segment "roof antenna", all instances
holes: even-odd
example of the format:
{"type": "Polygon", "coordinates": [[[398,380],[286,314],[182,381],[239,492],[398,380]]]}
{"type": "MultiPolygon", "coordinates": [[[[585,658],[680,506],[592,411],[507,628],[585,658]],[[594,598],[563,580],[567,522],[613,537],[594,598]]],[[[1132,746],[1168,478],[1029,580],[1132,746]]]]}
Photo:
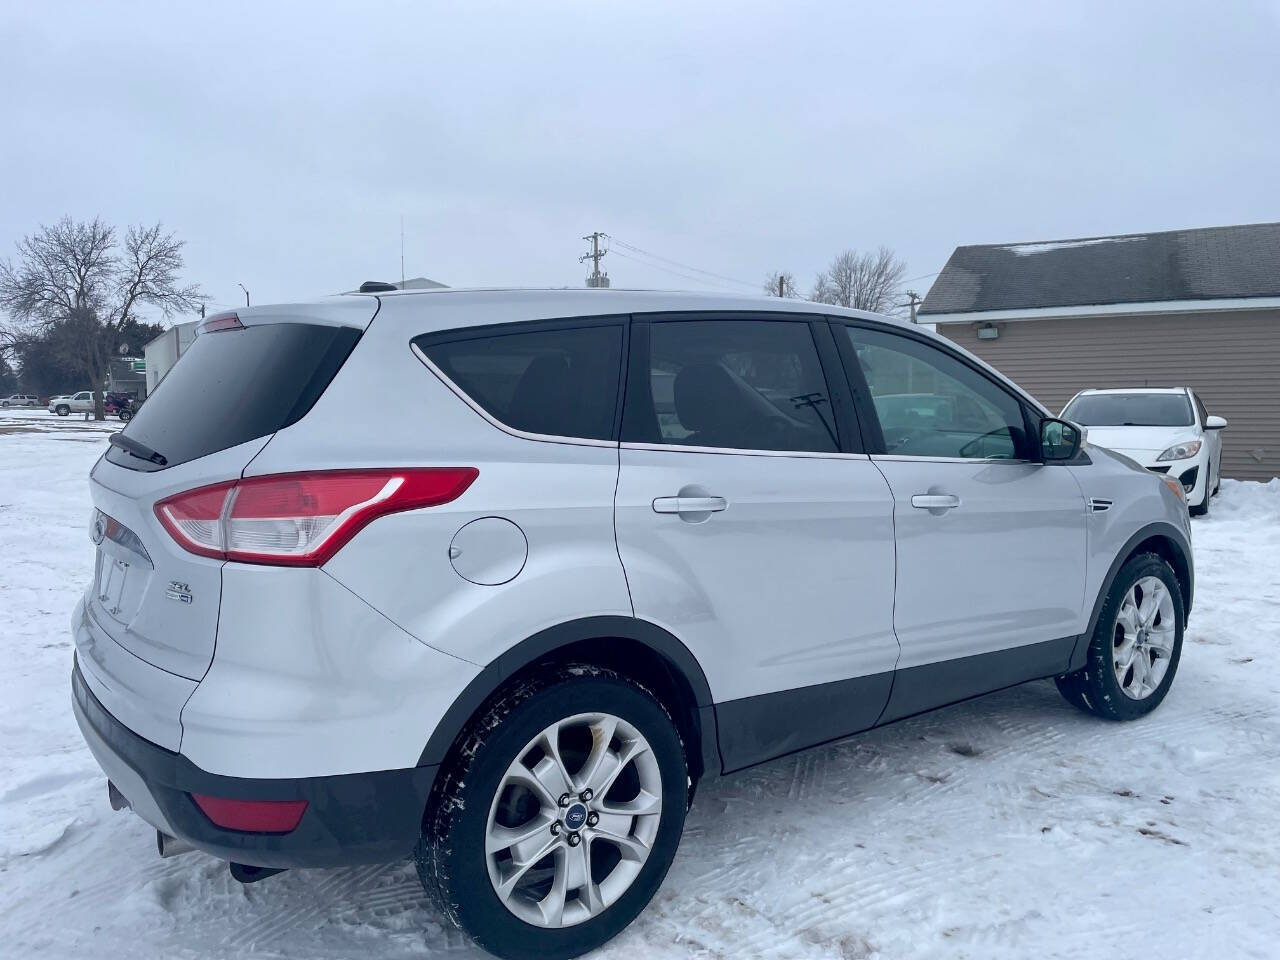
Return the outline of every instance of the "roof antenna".
{"type": "Polygon", "coordinates": [[[400,249],[401,282],[400,286],[403,290],[405,280],[404,257],[404,218],[402,213],[400,220],[400,249]]]}

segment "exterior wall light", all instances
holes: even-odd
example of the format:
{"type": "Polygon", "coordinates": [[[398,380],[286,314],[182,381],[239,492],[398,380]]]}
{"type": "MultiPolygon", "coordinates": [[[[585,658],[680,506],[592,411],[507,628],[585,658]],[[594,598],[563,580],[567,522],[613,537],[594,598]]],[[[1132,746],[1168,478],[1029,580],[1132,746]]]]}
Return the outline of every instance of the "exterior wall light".
{"type": "Polygon", "coordinates": [[[995,340],[999,338],[1000,332],[998,328],[989,322],[977,328],[976,334],[979,340],[995,340]]]}

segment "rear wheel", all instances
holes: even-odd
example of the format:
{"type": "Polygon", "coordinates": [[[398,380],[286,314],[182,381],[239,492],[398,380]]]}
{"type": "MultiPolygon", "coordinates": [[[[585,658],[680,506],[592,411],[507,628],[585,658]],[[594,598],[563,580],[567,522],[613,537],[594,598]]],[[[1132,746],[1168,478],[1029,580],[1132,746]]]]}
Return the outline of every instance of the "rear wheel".
{"type": "Polygon", "coordinates": [[[1148,714],[1163,701],[1176,673],[1182,647],[1185,616],[1182,594],[1173,570],[1161,556],[1149,553],[1133,557],[1122,566],[1104,604],[1086,655],[1086,665],[1080,670],[1057,679],[1058,688],[1069,702],[1093,714],[1112,720],[1131,720],[1148,714]]]}
{"type": "Polygon", "coordinates": [[[454,761],[441,772],[442,783],[427,817],[416,858],[420,879],[438,906],[484,948],[503,958],[570,958],[596,948],[624,929],[650,901],[670,866],[682,832],[688,793],[684,748],[669,713],[648,691],[612,672],[589,666],[560,670],[523,684],[491,706],[464,737],[454,761]]]}

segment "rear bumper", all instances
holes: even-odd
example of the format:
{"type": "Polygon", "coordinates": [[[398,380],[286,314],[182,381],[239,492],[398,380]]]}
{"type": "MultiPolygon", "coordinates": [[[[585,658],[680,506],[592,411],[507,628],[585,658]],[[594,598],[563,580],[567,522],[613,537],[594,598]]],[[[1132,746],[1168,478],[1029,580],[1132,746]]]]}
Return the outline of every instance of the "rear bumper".
{"type": "Polygon", "coordinates": [[[140,817],[156,828],[216,857],[263,868],[323,867],[392,861],[410,856],[420,834],[422,819],[437,769],[431,766],[336,776],[282,779],[253,779],[215,775],[202,770],[185,757],[143,739],[110,714],[87,687],[77,661],[72,674],[73,710],[83,735],[100,766],[140,817]],[[215,827],[190,798],[192,793],[246,800],[305,800],[309,804],[296,829],[286,834],[254,834],[215,827]]]}

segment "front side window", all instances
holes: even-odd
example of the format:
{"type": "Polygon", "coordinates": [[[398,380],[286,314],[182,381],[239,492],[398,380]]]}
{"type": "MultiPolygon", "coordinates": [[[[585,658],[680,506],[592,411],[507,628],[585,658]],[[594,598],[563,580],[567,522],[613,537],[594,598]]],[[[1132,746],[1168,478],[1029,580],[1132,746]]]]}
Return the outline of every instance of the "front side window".
{"type": "Polygon", "coordinates": [[[1083,394],[1074,398],[1063,412],[1064,418],[1088,426],[1191,426],[1194,422],[1191,405],[1184,393],[1109,393],[1105,394],[1083,394]]]}
{"type": "Polygon", "coordinates": [[[839,447],[830,397],[810,328],[807,322],[727,319],[662,321],[650,324],[647,396],[639,401],[646,409],[628,412],[625,439],[674,445],[772,451],[837,452],[839,447]]]}
{"type": "Polygon", "coordinates": [[[530,433],[560,437],[605,440],[613,439],[621,360],[623,328],[619,323],[554,329],[531,329],[446,340],[425,336],[413,342],[451,380],[490,416],[510,428],[530,433]]]}
{"type": "Polygon", "coordinates": [[[1015,397],[954,356],[918,339],[872,329],[845,327],[883,434],[885,453],[894,455],[970,459],[1016,459],[1026,456],[1027,434],[1021,405],[1015,397]]]}

